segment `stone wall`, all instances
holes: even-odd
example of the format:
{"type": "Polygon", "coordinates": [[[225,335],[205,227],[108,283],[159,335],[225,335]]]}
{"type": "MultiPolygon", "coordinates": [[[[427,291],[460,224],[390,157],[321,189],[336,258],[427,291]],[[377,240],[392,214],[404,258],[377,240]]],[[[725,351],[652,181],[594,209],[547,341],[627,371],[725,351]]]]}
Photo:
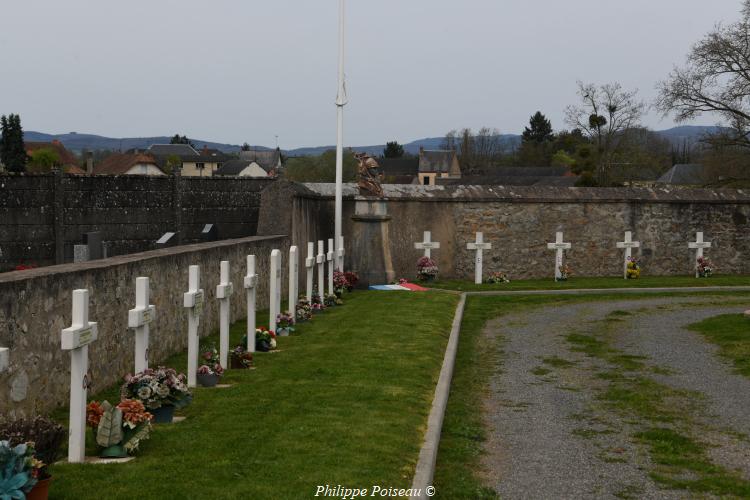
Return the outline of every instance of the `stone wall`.
{"type": "Polygon", "coordinates": [[[47,265],[72,261],[73,245],[82,243],[83,233],[100,230],[109,257],[154,249],[156,241],[166,232],[177,232],[173,244],[188,244],[202,241],[201,232],[205,224],[215,224],[218,240],[256,235],[261,191],[274,181],[270,179],[236,178],[213,178],[146,176],[18,175],[0,175],[0,272],[22,264],[47,265]]]}
{"type": "MultiPolygon", "coordinates": [[[[422,252],[414,248],[414,242],[421,241],[423,230],[431,230],[434,241],[441,242],[441,249],[432,251],[444,278],[473,278],[474,252],[465,249],[476,231],[482,231],[494,249],[485,252],[485,272],[505,270],[513,279],[553,277],[555,253],[547,249],[547,243],[554,241],[556,231],[563,231],[565,238],[574,247],[565,254],[576,276],[618,276],[621,272],[623,250],[615,248],[628,229],[642,245],[633,254],[641,258],[645,275],[687,275],[693,272],[694,252],[688,250],[688,241],[694,241],[696,231],[703,231],[714,247],[706,252],[721,274],[750,274],[750,190],[715,190],[469,186],[435,186],[385,185],[385,204],[391,220],[387,222],[388,244],[396,277],[414,278],[416,261],[422,252]]],[[[328,237],[333,219],[333,184],[305,184],[286,200],[279,202],[294,209],[288,214],[289,233],[297,245],[309,238],[328,237]],[[321,214],[328,224],[322,226],[315,221],[321,214]]],[[[344,235],[350,239],[363,232],[352,219],[357,201],[365,201],[357,193],[354,185],[346,185],[344,192],[344,235]]],[[[372,252],[363,241],[363,248],[348,248],[347,267],[358,261],[351,252],[372,252]]],[[[261,216],[259,231],[268,231],[261,216]]]]}
{"type": "MultiPolygon", "coordinates": [[[[127,326],[128,310],[135,306],[135,279],[142,275],[150,278],[151,301],[156,307],[156,320],[151,325],[149,358],[152,366],[187,348],[187,314],[183,306],[183,294],[188,288],[188,266],[201,265],[201,286],[206,292],[206,304],[198,335],[204,336],[218,328],[218,303],[215,298],[215,289],[219,281],[221,260],[229,260],[235,292],[231,300],[231,320],[246,318],[246,299],[242,284],[246,269],[246,254],[257,255],[257,270],[260,276],[257,303],[258,309],[268,309],[269,263],[271,249],[288,250],[288,238],[278,236],[268,236],[189,245],[77,264],[69,264],[0,274],[0,346],[10,348],[10,370],[0,374],[0,412],[15,415],[45,412],[68,402],[70,354],[60,348],[61,330],[71,324],[71,298],[73,289],[86,288],[90,291],[90,320],[99,323],[99,339],[91,344],[89,354],[94,393],[120,381],[125,374],[132,372],[134,364],[134,334],[127,326]]],[[[287,284],[287,263],[284,257],[282,283],[287,284]]],[[[258,316],[258,324],[268,323],[268,318],[258,316]]],[[[175,366],[177,370],[185,371],[187,366],[175,366]]]]}

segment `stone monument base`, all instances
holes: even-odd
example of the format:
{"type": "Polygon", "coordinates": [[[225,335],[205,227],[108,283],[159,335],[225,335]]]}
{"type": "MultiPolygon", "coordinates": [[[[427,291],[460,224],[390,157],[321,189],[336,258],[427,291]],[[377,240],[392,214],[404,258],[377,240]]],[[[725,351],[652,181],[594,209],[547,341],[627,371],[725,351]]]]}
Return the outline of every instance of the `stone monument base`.
{"type": "Polygon", "coordinates": [[[359,276],[358,288],[366,288],[371,285],[391,283],[395,278],[390,250],[389,222],[391,218],[387,213],[387,207],[386,202],[377,199],[373,200],[358,200],[355,204],[355,213],[352,217],[353,227],[350,247],[352,268],[359,276]]]}

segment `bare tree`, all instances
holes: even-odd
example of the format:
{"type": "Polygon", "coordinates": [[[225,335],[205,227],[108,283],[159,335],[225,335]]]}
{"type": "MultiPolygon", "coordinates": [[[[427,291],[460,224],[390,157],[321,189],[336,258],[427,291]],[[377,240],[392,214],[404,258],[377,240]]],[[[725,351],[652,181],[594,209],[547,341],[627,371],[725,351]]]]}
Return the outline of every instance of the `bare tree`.
{"type": "Polygon", "coordinates": [[[712,113],[718,115],[731,125],[732,132],[716,138],[725,145],[737,145],[750,148],[750,140],[747,135],[750,130],[750,0],[744,0],[741,20],[728,26],[718,25],[692,48],[687,57],[685,67],[675,67],[667,79],[656,85],[659,93],[655,106],[666,115],[674,113],[677,121],[681,122],[693,119],[704,113],[712,113]]]}
{"type": "Polygon", "coordinates": [[[626,92],[618,82],[599,86],[578,81],[578,93],[582,104],[567,106],[566,111],[566,123],[572,127],[582,130],[591,140],[597,148],[598,157],[597,176],[600,185],[605,185],[609,183],[609,171],[611,167],[613,156],[617,151],[619,143],[619,136],[626,130],[640,126],[640,121],[646,105],[637,98],[637,90],[626,92]]]}

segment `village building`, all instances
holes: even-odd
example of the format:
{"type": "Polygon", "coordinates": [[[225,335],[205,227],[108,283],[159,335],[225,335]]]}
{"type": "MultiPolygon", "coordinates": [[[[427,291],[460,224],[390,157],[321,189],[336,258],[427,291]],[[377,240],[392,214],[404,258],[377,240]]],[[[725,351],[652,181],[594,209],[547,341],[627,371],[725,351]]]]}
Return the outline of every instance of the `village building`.
{"type": "Polygon", "coordinates": [[[94,174],[109,175],[137,175],[160,176],[166,175],[152,155],[141,153],[116,153],[109,156],[99,163],[94,169],[94,174]]]}
{"type": "Polygon", "coordinates": [[[455,150],[427,150],[420,148],[419,158],[418,179],[418,184],[432,186],[437,185],[437,179],[461,179],[461,170],[457,154],[455,150]]]}

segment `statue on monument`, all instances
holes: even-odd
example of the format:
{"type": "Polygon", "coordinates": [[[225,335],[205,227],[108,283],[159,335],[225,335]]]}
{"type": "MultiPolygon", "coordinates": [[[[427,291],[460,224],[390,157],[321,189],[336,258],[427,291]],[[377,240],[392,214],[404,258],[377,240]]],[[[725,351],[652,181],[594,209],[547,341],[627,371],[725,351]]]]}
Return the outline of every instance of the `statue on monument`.
{"type": "Polygon", "coordinates": [[[383,175],[379,172],[380,168],[376,160],[367,153],[355,153],[354,157],[358,160],[358,185],[360,189],[360,193],[364,196],[369,196],[383,197],[384,193],[381,184],[383,175]]]}

